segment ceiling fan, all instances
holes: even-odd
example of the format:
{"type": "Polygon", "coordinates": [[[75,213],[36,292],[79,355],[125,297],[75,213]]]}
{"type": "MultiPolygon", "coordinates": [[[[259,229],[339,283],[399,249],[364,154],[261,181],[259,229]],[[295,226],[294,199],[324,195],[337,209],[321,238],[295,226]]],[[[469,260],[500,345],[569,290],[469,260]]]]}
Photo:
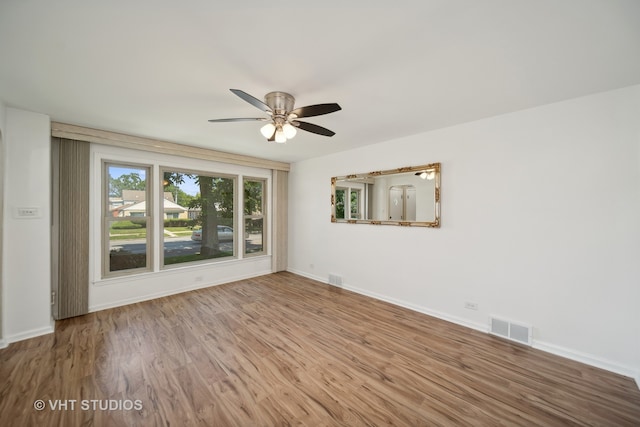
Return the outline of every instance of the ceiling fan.
{"type": "Polygon", "coordinates": [[[269,117],[261,118],[242,118],[212,119],[208,122],[264,121],[268,122],[261,129],[261,134],[271,142],[284,143],[295,136],[298,128],[313,133],[330,137],[336,134],[332,130],[310,123],[301,121],[297,119],[323,115],[341,110],[340,106],[336,103],[317,104],[294,109],[295,98],[290,94],[279,91],[271,92],[265,95],[265,103],[239,89],[229,89],[236,95],[245,101],[267,113],[269,117]]]}

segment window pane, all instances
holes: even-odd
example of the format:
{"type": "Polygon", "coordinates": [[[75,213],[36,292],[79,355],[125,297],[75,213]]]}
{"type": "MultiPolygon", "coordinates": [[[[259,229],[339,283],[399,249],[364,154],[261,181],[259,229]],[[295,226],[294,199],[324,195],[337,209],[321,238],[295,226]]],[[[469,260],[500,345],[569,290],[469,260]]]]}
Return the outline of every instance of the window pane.
{"type": "Polygon", "coordinates": [[[352,189],[350,190],[351,204],[351,213],[350,218],[354,219],[358,219],[359,217],[360,194],[360,190],[356,190],[352,189]]]}
{"type": "Polygon", "coordinates": [[[146,199],[147,179],[147,169],[133,166],[113,165],[108,165],[107,170],[108,178],[108,201],[107,208],[109,216],[117,217],[132,216],[136,216],[143,217],[147,215],[146,199]]]}
{"type": "Polygon", "coordinates": [[[262,252],[264,249],[263,245],[264,237],[263,218],[245,218],[245,253],[251,253],[262,252]]]}
{"type": "Polygon", "coordinates": [[[107,164],[106,169],[107,186],[108,190],[105,215],[107,231],[107,241],[104,246],[109,256],[105,267],[106,273],[132,269],[147,268],[148,236],[148,223],[150,223],[150,212],[147,206],[149,196],[147,183],[150,172],[149,167],[127,165],[107,164]]]}
{"type": "Polygon", "coordinates": [[[234,256],[234,179],[207,175],[200,173],[176,171],[164,171],[163,176],[164,231],[163,236],[164,265],[168,265],[230,256],[234,256]]]}
{"type": "Polygon", "coordinates": [[[263,211],[263,181],[252,181],[246,180],[244,183],[244,202],[245,206],[244,213],[246,215],[262,215],[263,211]]]}
{"type": "Polygon", "coordinates": [[[131,269],[142,268],[146,268],[147,252],[147,231],[145,218],[132,218],[131,220],[115,221],[110,221],[109,226],[109,272],[131,269]]]}
{"type": "Polygon", "coordinates": [[[341,219],[345,219],[345,190],[343,189],[336,189],[335,192],[336,198],[335,202],[336,218],[341,219]]]}
{"type": "Polygon", "coordinates": [[[244,182],[244,230],[245,254],[257,253],[264,252],[264,196],[265,180],[256,180],[246,179],[244,182]]]}

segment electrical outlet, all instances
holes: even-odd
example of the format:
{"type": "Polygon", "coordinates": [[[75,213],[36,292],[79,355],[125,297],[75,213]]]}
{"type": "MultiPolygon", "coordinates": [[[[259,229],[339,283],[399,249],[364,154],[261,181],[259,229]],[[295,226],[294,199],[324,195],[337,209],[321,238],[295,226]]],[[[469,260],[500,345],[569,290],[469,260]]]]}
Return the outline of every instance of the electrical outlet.
{"type": "Polygon", "coordinates": [[[465,308],[471,310],[478,310],[478,304],[474,302],[467,302],[469,301],[465,302],[465,308]]]}

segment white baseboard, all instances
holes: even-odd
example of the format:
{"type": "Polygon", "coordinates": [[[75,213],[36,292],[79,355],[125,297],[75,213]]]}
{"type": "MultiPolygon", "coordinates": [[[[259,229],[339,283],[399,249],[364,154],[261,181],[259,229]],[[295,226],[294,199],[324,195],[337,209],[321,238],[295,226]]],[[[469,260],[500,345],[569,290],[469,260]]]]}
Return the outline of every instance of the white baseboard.
{"type": "Polygon", "coordinates": [[[7,336],[6,341],[7,345],[11,343],[28,339],[52,333],[54,332],[55,327],[54,323],[49,326],[45,327],[22,332],[17,334],[7,336]]]}
{"type": "Polygon", "coordinates": [[[293,269],[288,268],[287,271],[294,274],[308,278],[314,280],[327,284],[328,284],[328,280],[327,278],[323,278],[319,276],[314,275],[301,271],[293,269]]]}
{"type": "MultiPolygon", "coordinates": [[[[453,323],[486,333],[488,332],[488,325],[486,324],[477,323],[436,311],[401,300],[393,298],[380,294],[372,292],[359,288],[344,284],[342,286],[330,285],[344,289],[398,306],[435,317],[453,323]]],[[[314,280],[327,284],[329,284],[327,279],[300,271],[292,269],[288,269],[289,272],[314,280]]]]}
{"type": "Polygon", "coordinates": [[[6,348],[8,345],[8,344],[5,339],[0,339],[0,349],[6,348]]]}
{"type": "Polygon", "coordinates": [[[443,320],[485,333],[488,333],[488,325],[473,322],[430,309],[400,300],[358,288],[347,285],[341,287],[347,290],[379,300],[417,312],[424,314],[443,320]]]}
{"type": "Polygon", "coordinates": [[[588,354],[577,351],[557,345],[539,341],[533,340],[532,347],[546,352],[595,367],[628,377],[633,378],[635,377],[637,373],[633,368],[588,354]]]}
{"type": "Polygon", "coordinates": [[[266,270],[261,272],[253,272],[250,274],[234,276],[225,278],[218,281],[197,284],[177,289],[173,289],[135,297],[123,299],[102,304],[92,305],[89,308],[89,312],[95,312],[103,310],[151,300],[168,296],[219,285],[236,281],[248,279],[264,275],[271,274],[271,270],[266,270]]]}
{"type": "MultiPolygon", "coordinates": [[[[591,355],[552,344],[534,340],[532,344],[533,348],[566,358],[572,360],[635,379],[637,385],[640,389],[640,373],[630,367],[621,365],[618,363],[599,358],[591,355]]],[[[479,331],[487,333],[489,329],[488,324],[481,324],[470,321],[400,300],[358,288],[343,284],[341,288],[379,300],[383,301],[437,318],[443,320],[479,331]]],[[[327,284],[329,284],[327,279],[309,274],[298,270],[290,269],[289,272],[327,284]]]]}

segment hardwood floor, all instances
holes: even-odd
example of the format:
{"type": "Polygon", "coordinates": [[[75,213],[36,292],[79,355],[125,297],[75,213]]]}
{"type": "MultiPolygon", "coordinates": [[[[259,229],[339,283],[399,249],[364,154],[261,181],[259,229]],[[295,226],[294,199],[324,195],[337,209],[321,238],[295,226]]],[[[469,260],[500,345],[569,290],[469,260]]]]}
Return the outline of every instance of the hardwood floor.
{"type": "Polygon", "coordinates": [[[408,426],[497,425],[565,425],[640,426],[640,392],[631,379],[538,351],[289,273],[279,273],[94,313],[56,323],[56,333],[16,343],[0,351],[0,419],[3,425],[28,426],[124,425],[157,426],[257,426],[300,425],[317,426],[404,425],[408,426]],[[35,400],[43,400],[44,410],[34,409],[35,400]]]}

